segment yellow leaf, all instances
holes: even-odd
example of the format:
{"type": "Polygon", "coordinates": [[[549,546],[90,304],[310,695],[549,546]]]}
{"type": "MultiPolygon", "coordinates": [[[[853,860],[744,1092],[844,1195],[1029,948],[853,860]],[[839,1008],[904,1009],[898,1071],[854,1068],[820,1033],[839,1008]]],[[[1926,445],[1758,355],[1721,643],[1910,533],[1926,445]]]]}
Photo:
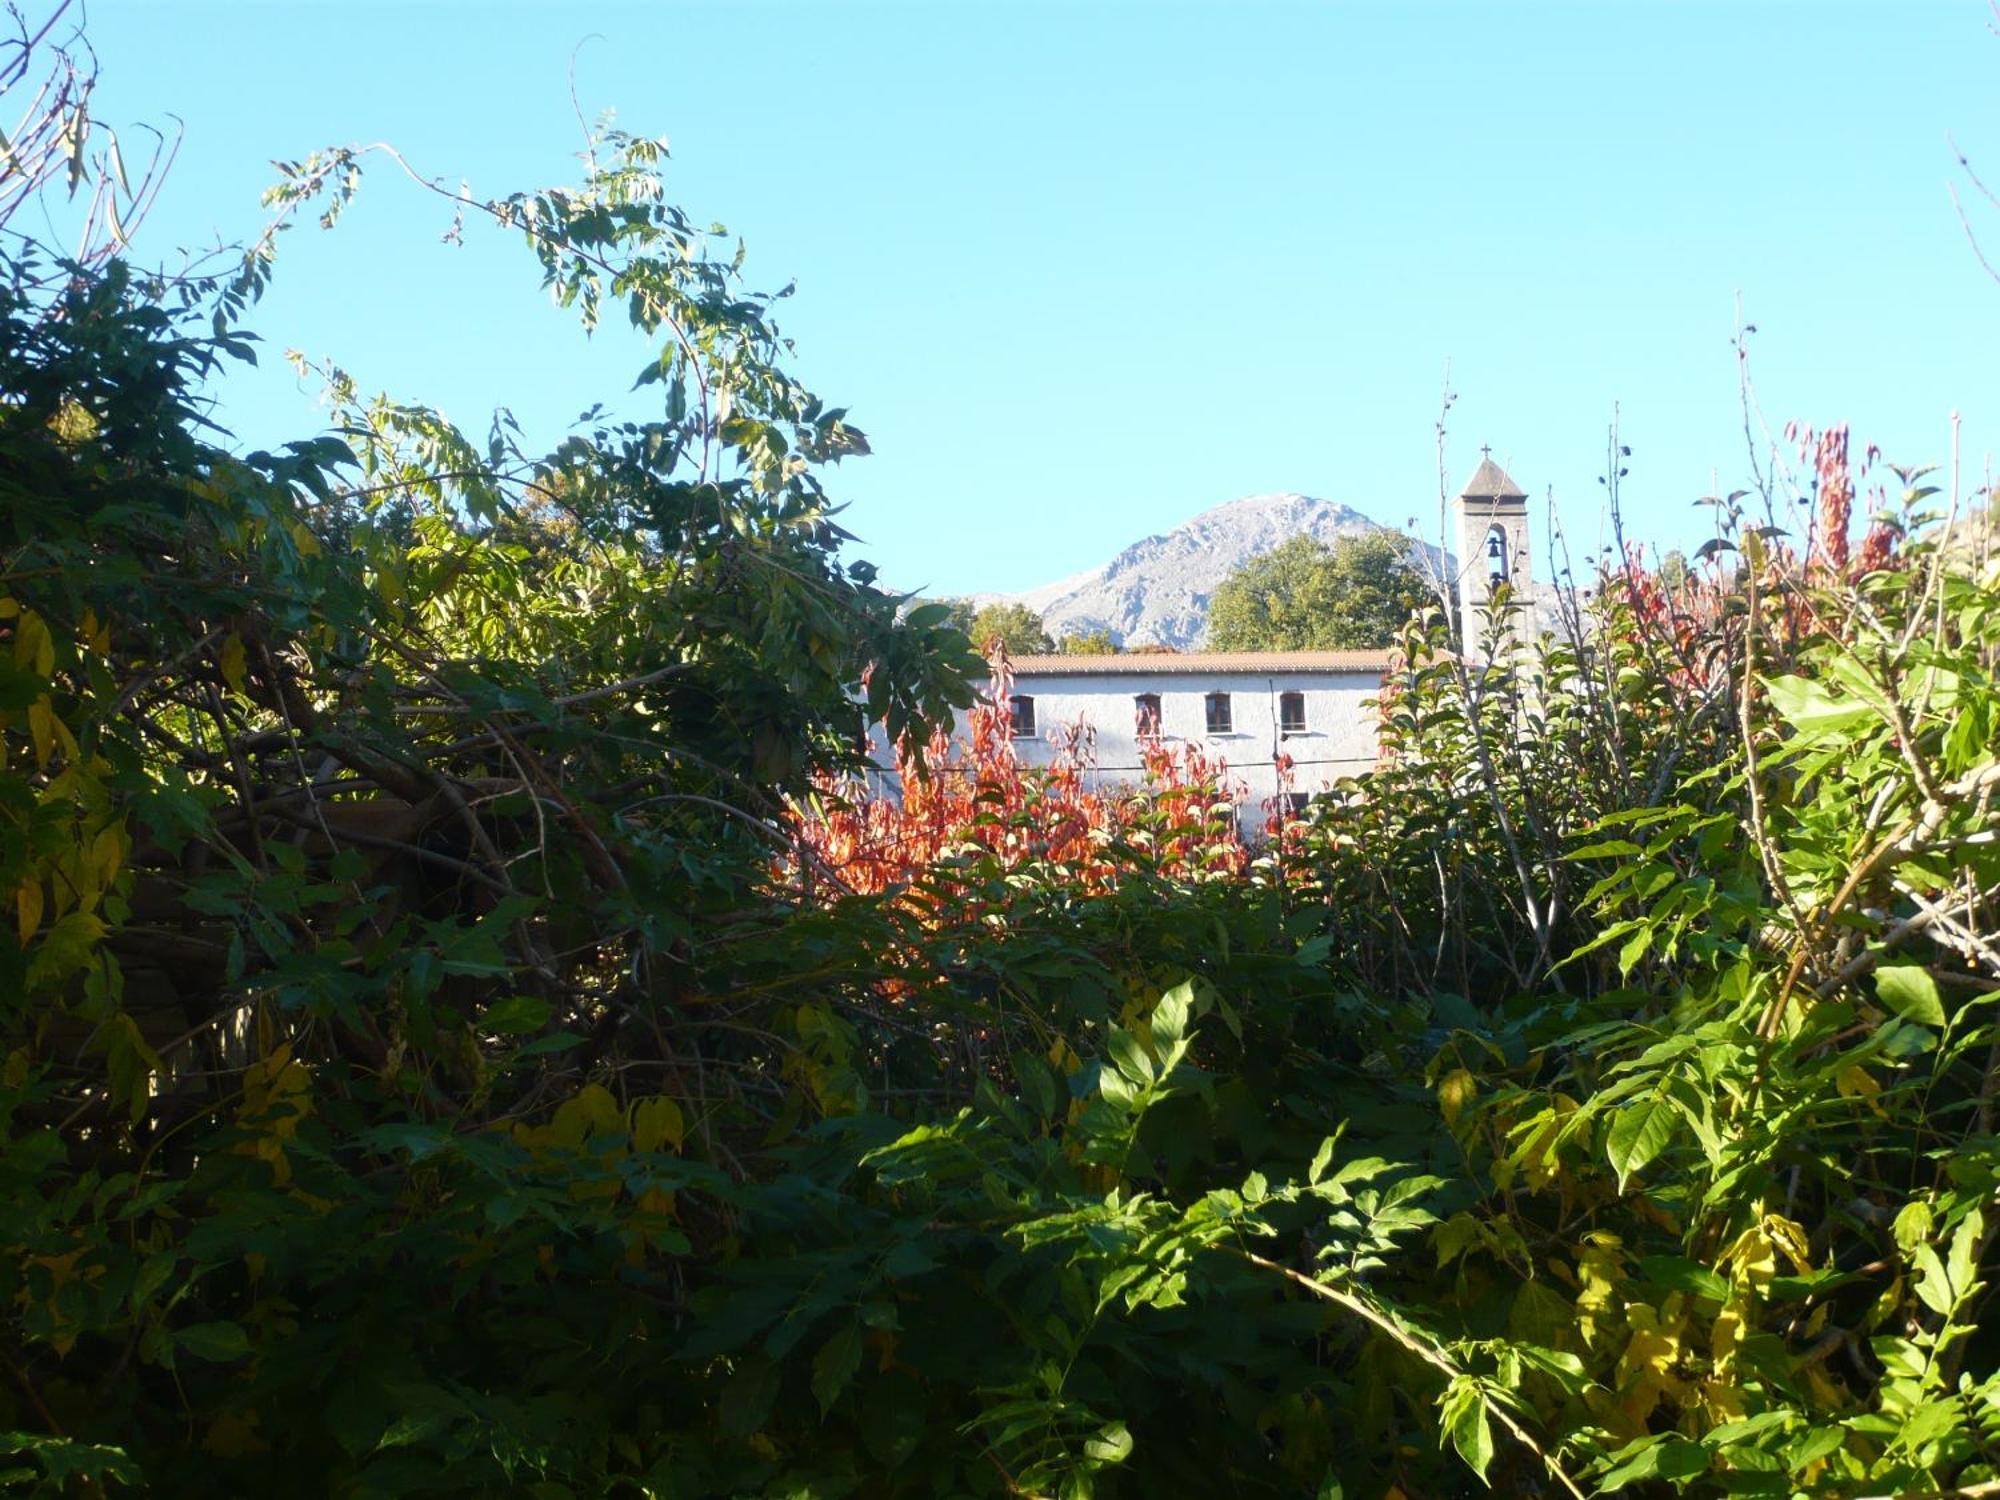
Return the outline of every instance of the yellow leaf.
{"type": "Polygon", "coordinates": [[[1477,1095],[1477,1083],[1470,1071],[1460,1068],[1448,1074],[1439,1082],[1437,1090],[1441,1110],[1448,1126],[1455,1125],[1460,1115],[1477,1095]]]}
{"type": "Polygon", "coordinates": [[[37,613],[24,608],[20,614],[14,637],[14,658],[16,666],[44,677],[52,673],[54,662],[53,643],[47,625],[37,613]]]}
{"type": "Polygon", "coordinates": [[[1742,1419],[1746,1414],[1746,1405],[1742,1388],[1732,1380],[1709,1378],[1700,1381],[1699,1390],[1701,1403],[1711,1423],[1718,1425],[1723,1423],[1742,1419]]]}
{"type": "Polygon", "coordinates": [[[1744,1317],[1734,1299],[1718,1313],[1711,1329],[1710,1342],[1711,1359],[1719,1367],[1726,1365],[1732,1358],[1743,1337],[1744,1331],[1744,1317]]]}
{"type": "Polygon", "coordinates": [[[549,1126],[549,1144],[559,1147],[579,1147],[590,1134],[618,1129],[624,1121],[615,1098],[601,1085],[592,1082],[556,1109],[549,1126]]]}
{"type": "Polygon", "coordinates": [[[1811,1270],[1811,1250],[1807,1230],[1798,1223],[1778,1215],[1766,1215],[1764,1225],[1774,1246],[1783,1252],[1797,1273],[1804,1274],[1811,1270]]]}
{"type": "Polygon", "coordinates": [[[108,654],[110,641],[109,623],[99,621],[93,609],[86,608],[79,625],[79,636],[85,646],[99,654],[108,654]]]}
{"type": "Polygon", "coordinates": [[[123,863],[125,848],[123,828],[116,823],[99,830],[92,843],[91,860],[101,886],[107,887],[111,885],[123,863]]]}
{"type": "Polygon", "coordinates": [[[309,1093],[312,1075],[305,1066],[292,1058],[289,1043],[282,1043],[244,1069],[243,1077],[243,1098],[238,1118],[246,1123],[262,1123],[278,1138],[288,1138],[296,1131],[298,1121],[311,1110],[311,1100],[299,1097],[309,1093]]]}
{"type": "Polygon", "coordinates": [[[225,1411],[215,1418],[203,1443],[204,1449],[219,1458],[235,1459],[270,1451],[270,1445],[258,1436],[259,1413],[253,1409],[242,1412],[225,1411]]]}
{"type": "Polygon", "coordinates": [[[1616,1376],[1622,1409],[1633,1424],[1642,1426],[1663,1397],[1680,1400],[1687,1392],[1686,1382],[1676,1373],[1683,1356],[1681,1332],[1682,1312],[1680,1294],[1672,1294],[1657,1311],[1643,1303],[1626,1304],[1625,1315],[1633,1334],[1620,1360],[1616,1376]]]}
{"type": "Polygon", "coordinates": [[[44,695],[36,700],[28,709],[29,726],[38,768],[46,768],[54,746],[55,736],[54,729],[55,723],[53,711],[48,697],[44,695]]]}
{"type": "Polygon", "coordinates": [[[1876,1099],[1881,1090],[1881,1084],[1863,1066],[1851,1065],[1841,1071],[1837,1079],[1838,1092],[1844,1097],[1860,1098],[1875,1115],[1884,1117],[1886,1113],[1876,1099]]]}
{"type": "Polygon", "coordinates": [[[1777,1266],[1774,1246],[1761,1224],[1743,1231],[1724,1258],[1734,1285],[1754,1295],[1761,1292],[1776,1275],[1777,1266]]]}
{"type": "Polygon", "coordinates": [[[44,912],[44,897],[39,880],[31,878],[24,881],[17,890],[16,903],[19,938],[21,944],[24,948],[39,926],[44,912]]]}
{"type": "Polygon", "coordinates": [[[1580,1291],[1575,1301],[1579,1331],[1587,1344],[1593,1344],[1610,1331],[1617,1320],[1615,1292],[1624,1275],[1621,1241],[1615,1235],[1594,1231],[1584,1236],[1577,1258],[1575,1277],[1580,1291]]]}
{"type": "Polygon", "coordinates": [[[633,1149],[642,1152],[658,1151],[664,1143],[677,1152],[681,1149],[685,1134],[684,1116],[677,1102],[665,1095],[637,1101],[630,1112],[630,1127],[633,1149]]]}
{"type": "Polygon", "coordinates": [[[236,1154],[263,1160],[272,1167],[274,1183],[281,1186],[289,1184],[292,1176],[286,1146],[313,1108],[310,1093],[312,1077],[308,1067],[292,1058],[289,1043],[281,1043],[244,1069],[238,1121],[262,1133],[233,1147],[236,1154]]]}
{"type": "Polygon", "coordinates": [[[50,726],[56,744],[63,752],[72,766],[80,765],[82,761],[81,750],[67,724],[51,710],[50,726]]]}
{"type": "Polygon", "coordinates": [[[232,690],[242,694],[245,690],[246,654],[244,643],[239,635],[232,633],[224,641],[219,654],[219,666],[225,680],[232,690]]]}

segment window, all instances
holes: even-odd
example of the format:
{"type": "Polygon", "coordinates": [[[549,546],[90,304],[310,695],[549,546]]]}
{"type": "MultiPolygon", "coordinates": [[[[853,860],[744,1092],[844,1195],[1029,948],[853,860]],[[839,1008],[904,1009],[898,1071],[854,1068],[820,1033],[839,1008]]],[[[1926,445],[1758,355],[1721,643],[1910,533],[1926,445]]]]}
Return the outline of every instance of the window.
{"type": "Polygon", "coordinates": [[[1307,727],[1306,718],[1305,697],[1303,691],[1287,691],[1281,693],[1279,699],[1279,718],[1281,735],[1286,736],[1305,733],[1307,727]]]}
{"type": "Polygon", "coordinates": [[[1221,692],[1206,694],[1205,701],[1206,730],[1209,735],[1226,735],[1232,733],[1233,727],[1230,694],[1221,692]]]}
{"type": "Polygon", "coordinates": [[[1036,734],[1035,701],[1031,695],[1016,695],[1009,698],[1010,720],[1010,734],[1016,738],[1033,738],[1036,734]]]}
{"type": "Polygon", "coordinates": [[[1161,696],[1157,693],[1140,693],[1134,697],[1136,733],[1141,736],[1156,736],[1161,733],[1162,713],[1161,696]]]}
{"type": "Polygon", "coordinates": [[[1488,531],[1486,547],[1489,582],[1504,582],[1508,576],[1508,563],[1506,537],[1502,528],[1495,526],[1488,531]]]}
{"type": "Polygon", "coordinates": [[[1288,817],[1295,819],[1304,815],[1309,807],[1311,793],[1293,791],[1284,794],[1285,805],[1288,817]]]}

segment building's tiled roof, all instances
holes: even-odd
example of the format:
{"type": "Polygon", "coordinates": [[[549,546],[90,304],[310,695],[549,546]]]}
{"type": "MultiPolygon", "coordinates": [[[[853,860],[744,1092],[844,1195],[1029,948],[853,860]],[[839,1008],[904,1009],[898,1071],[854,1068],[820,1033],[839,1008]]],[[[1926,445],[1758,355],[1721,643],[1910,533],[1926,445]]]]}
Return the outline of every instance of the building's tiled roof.
{"type": "Polygon", "coordinates": [[[1526,495],[1501,467],[1492,461],[1490,457],[1483,457],[1480,465],[1461,493],[1462,498],[1485,499],[1526,499],[1526,495]]]}
{"type": "Polygon", "coordinates": [[[1281,652],[1160,653],[1142,652],[1089,655],[1032,655],[1013,658],[1010,664],[1015,676],[1086,675],[1124,675],[1137,676],[1233,673],[1266,675],[1311,672],[1366,673],[1379,675],[1391,665],[1387,649],[1281,652]]]}

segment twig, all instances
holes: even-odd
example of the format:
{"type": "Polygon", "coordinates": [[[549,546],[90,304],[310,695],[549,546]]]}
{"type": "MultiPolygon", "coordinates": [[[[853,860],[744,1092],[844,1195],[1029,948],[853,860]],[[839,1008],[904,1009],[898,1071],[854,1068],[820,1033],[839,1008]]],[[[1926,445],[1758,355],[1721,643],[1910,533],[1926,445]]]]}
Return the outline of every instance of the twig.
{"type": "MultiPolygon", "coordinates": [[[[1296,1270],[1253,1253],[1238,1251],[1248,1262],[1278,1274],[1318,1296],[1332,1302],[1374,1326],[1411,1353],[1453,1380],[1465,1373],[1440,1351],[1416,1338],[1366,1300],[1326,1285],[1296,1270]]],[[[1554,1457],[1498,1402],[1486,1402],[1486,1407],[1507,1431],[1540,1460],[1553,1478],[1576,1500],[1584,1500],[1583,1493],[1554,1457]]]]}

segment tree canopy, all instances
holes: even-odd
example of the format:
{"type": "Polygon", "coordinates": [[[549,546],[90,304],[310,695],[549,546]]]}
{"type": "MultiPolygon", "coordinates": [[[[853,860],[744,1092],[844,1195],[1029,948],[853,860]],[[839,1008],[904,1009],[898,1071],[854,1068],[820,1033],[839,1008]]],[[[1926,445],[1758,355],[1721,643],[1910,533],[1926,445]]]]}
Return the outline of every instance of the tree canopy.
{"type": "Polygon", "coordinates": [[[1039,614],[1022,603],[1001,601],[977,604],[970,600],[954,599],[945,602],[953,623],[965,633],[979,652],[989,653],[994,642],[1002,644],[1010,656],[1049,654],[1057,648],[1039,614]]]}
{"type": "Polygon", "coordinates": [[[1330,546],[1311,536],[1296,536],[1243,564],[1217,587],[1209,605],[1208,640],[1211,648],[1224,651],[1361,649],[1389,645],[1425,594],[1424,579],[1410,560],[1411,541],[1392,532],[1382,531],[1342,537],[1330,546]]]}
{"type": "Polygon", "coordinates": [[[1059,654],[1070,655],[1100,655],[1115,654],[1118,649],[1108,630],[1100,629],[1091,631],[1066,634],[1057,641],[1056,648],[1059,654]]]}

